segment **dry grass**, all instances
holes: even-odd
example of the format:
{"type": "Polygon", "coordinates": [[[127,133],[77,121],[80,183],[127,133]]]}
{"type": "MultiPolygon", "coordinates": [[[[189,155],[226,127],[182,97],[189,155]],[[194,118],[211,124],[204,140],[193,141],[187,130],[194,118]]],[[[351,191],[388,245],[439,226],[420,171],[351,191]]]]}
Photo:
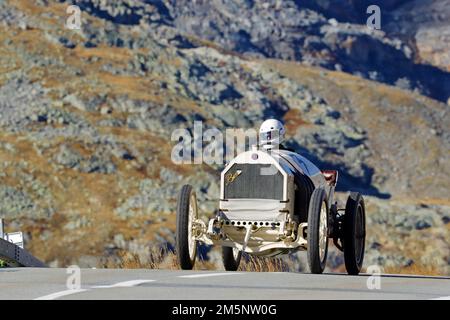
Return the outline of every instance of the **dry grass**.
{"type": "Polygon", "coordinates": [[[240,271],[257,272],[286,272],[290,271],[289,264],[283,260],[279,258],[272,258],[252,256],[248,255],[241,260],[241,264],[239,268],[240,271]]]}
{"type": "MultiPolygon", "coordinates": [[[[152,248],[145,262],[140,258],[138,254],[134,254],[127,251],[121,250],[117,254],[121,260],[119,264],[112,263],[112,262],[107,263],[102,267],[109,268],[134,269],[154,269],[179,270],[180,266],[175,252],[167,247],[152,248]]],[[[286,272],[290,271],[289,264],[280,258],[269,258],[246,255],[242,257],[239,271],[252,272],[286,272]]],[[[216,270],[217,266],[210,262],[198,259],[193,270],[216,270]]]]}
{"type": "Polygon", "coordinates": [[[430,264],[425,265],[423,264],[417,264],[415,263],[410,266],[406,267],[385,267],[384,269],[384,273],[389,274],[395,274],[416,275],[420,275],[435,276],[440,275],[442,274],[441,270],[437,266],[430,264]]]}
{"type": "MultiPolygon", "coordinates": [[[[181,269],[175,252],[169,248],[165,247],[155,248],[150,249],[148,256],[144,260],[137,254],[122,250],[117,253],[120,259],[120,263],[109,262],[102,267],[109,268],[134,269],[154,269],[177,270],[181,269]]],[[[196,263],[194,270],[213,270],[215,269],[212,263],[199,259],[196,263]]]]}
{"type": "Polygon", "coordinates": [[[172,270],[179,269],[179,265],[175,254],[167,248],[161,247],[163,248],[155,248],[150,250],[148,260],[147,262],[142,261],[139,255],[131,253],[127,251],[119,251],[118,255],[121,260],[119,264],[117,265],[106,264],[104,267],[109,268],[134,269],[167,269],[172,270]]]}
{"type": "MultiPolygon", "coordinates": [[[[139,258],[139,255],[124,251],[117,253],[121,260],[119,264],[107,263],[102,267],[109,268],[132,269],[152,269],[181,270],[175,252],[165,248],[155,248],[149,252],[148,261],[144,262],[139,258]]],[[[289,272],[293,271],[289,263],[279,258],[271,258],[252,256],[248,255],[242,258],[238,271],[251,272],[289,272]]],[[[416,275],[435,276],[442,275],[441,271],[437,266],[433,265],[414,264],[407,267],[383,267],[383,273],[388,274],[416,275]]],[[[218,270],[217,266],[212,263],[202,260],[198,260],[193,270],[218,270]]],[[[341,266],[336,272],[346,273],[345,267],[341,266]]]]}
{"type": "Polygon", "coordinates": [[[306,121],[302,118],[302,115],[299,110],[295,109],[291,109],[285,114],[284,119],[286,130],[288,134],[293,135],[295,134],[299,127],[304,126],[311,126],[312,124],[306,121]]]}

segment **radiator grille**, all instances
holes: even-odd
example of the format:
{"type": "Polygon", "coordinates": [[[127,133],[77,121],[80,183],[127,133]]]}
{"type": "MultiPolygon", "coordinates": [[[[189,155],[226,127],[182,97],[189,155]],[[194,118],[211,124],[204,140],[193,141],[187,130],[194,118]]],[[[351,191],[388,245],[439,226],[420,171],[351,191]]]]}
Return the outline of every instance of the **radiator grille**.
{"type": "Polygon", "coordinates": [[[262,175],[261,173],[263,169],[268,167],[268,165],[256,164],[234,164],[225,175],[224,180],[224,193],[225,199],[241,198],[258,199],[266,199],[283,200],[283,175],[278,171],[273,175],[262,175]]]}

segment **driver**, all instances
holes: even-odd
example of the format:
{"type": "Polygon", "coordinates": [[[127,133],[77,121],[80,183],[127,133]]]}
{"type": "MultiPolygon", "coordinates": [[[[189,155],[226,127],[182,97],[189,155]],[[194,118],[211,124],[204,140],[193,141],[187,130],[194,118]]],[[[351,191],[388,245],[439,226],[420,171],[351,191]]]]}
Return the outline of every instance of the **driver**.
{"type": "Polygon", "coordinates": [[[261,126],[259,131],[260,141],[260,145],[264,150],[275,149],[293,151],[293,150],[285,147],[282,143],[285,139],[285,135],[286,131],[283,124],[279,120],[273,119],[269,119],[264,121],[261,126]]]}

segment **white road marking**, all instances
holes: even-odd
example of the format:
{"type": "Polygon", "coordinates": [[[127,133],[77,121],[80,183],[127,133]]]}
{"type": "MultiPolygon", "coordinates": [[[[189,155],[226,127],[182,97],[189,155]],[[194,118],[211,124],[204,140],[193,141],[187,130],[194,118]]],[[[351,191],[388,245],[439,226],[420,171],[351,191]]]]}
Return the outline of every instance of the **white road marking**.
{"type": "Polygon", "coordinates": [[[236,275],[240,275],[244,273],[228,272],[230,273],[214,273],[200,274],[196,274],[179,276],[177,277],[181,278],[197,278],[208,277],[223,276],[236,275]]]}
{"type": "Polygon", "coordinates": [[[156,280],[133,280],[129,281],[121,282],[115,284],[109,285],[93,286],[90,288],[97,289],[108,288],[127,287],[132,287],[137,286],[144,283],[154,282],[156,280]]]}
{"type": "Polygon", "coordinates": [[[91,287],[86,289],[68,290],[58,292],[47,295],[33,299],[36,300],[54,300],[64,296],[66,296],[78,293],[89,291],[93,289],[102,289],[113,288],[132,287],[137,286],[141,284],[155,281],[157,280],[131,280],[129,281],[125,281],[110,285],[95,286],[91,286],[91,287]]]}
{"type": "Polygon", "coordinates": [[[40,297],[39,297],[33,300],[54,300],[61,297],[70,295],[82,292],[88,291],[88,289],[73,289],[71,290],[67,290],[54,293],[40,297]]]}

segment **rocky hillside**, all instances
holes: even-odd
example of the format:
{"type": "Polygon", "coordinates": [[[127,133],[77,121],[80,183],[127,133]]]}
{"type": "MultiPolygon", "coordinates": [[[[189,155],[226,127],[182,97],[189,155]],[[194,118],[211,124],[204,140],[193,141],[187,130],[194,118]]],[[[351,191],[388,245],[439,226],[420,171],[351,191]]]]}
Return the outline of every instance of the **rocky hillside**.
{"type": "MultiPolygon", "coordinates": [[[[450,0],[418,0],[414,1],[396,0],[350,0],[340,1],[292,0],[283,1],[277,0],[263,1],[225,0],[212,1],[168,0],[166,1],[148,1],[161,16],[164,23],[174,26],[179,30],[216,43],[224,48],[252,56],[298,61],[308,64],[351,73],[366,78],[417,91],[423,94],[445,102],[450,98],[450,21],[450,0]],[[366,12],[368,5],[377,4],[381,10],[381,31],[371,31],[365,26],[369,16],[366,12]]],[[[104,17],[106,12],[117,22],[113,6],[102,5],[103,1],[89,1],[88,7],[93,14],[104,17]]],[[[136,8],[139,2],[125,1],[130,8],[136,8]]],[[[138,14],[131,21],[137,24],[140,20],[138,14]]],[[[86,1],[81,0],[77,2],[83,5],[86,1]]]]}
{"type": "MultiPolygon", "coordinates": [[[[218,195],[218,170],[205,165],[175,165],[171,160],[173,129],[192,128],[194,120],[203,121],[206,128],[256,128],[266,117],[278,117],[286,123],[290,145],[325,168],[338,168],[341,174],[340,192],[355,188],[368,196],[369,215],[368,264],[377,263],[386,267],[430,266],[433,273],[449,274],[449,181],[450,119],[448,105],[415,92],[345,73],[299,63],[311,55],[311,64],[330,68],[330,64],[321,62],[321,46],[298,51],[290,39],[300,29],[309,40],[311,29],[340,28],[340,23],[329,22],[328,13],[313,7],[299,9],[285,0],[279,5],[285,26],[277,31],[283,33],[290,17],[305,16],[304,25],[292,26],[282,42],[289,55],[281,55],[281,46],[265,43],[276,51],[259,52],[257,42],[251,51],[232,44],[237,38],[219,28],[211,28],[212,37],[194,26],[199,16],[205,24],[219,8],[234,11],[257,13],[250,26],[243,20],[233,22],[238,27],[264,31],[258,26],[258,19],[268,19],[273,10],[252,2],[228,1],[196,2],[144,1],[76,1],[83,10],[81,31],[65,29],[67,1],[0,1],[0,214],[9,221],[8,228],[25,230],[28,249],[53,266],[73,264],[98,267],[120,265],[124,254],[137,254],[144,262],[155,247],[173,246],[175,199],[181,184],[194,184],[206,217],[214,212],[218,195]],[[195,10],[190,5],[202,5],[207,9],[195,10]]],[[[343,257],[335,253],[330,262],[330,268],[340,270],[343,257]]],[[[217,254],[204,247],[203,256],[215,262],[217,254]]],[[[234,28],[230,20],[214,19],[218,25],[234,28]]],[[[325,32],[314,35],[319,44],[329,38],[325,32]]],[[[384,34],[378,42],[391,46],[384,34]]],[[[369,42],[361,47],[373,48],[373,42],[369,42]]],[[[376,36],[369,32],[365,37],[371,39],[376,36]]]]}

